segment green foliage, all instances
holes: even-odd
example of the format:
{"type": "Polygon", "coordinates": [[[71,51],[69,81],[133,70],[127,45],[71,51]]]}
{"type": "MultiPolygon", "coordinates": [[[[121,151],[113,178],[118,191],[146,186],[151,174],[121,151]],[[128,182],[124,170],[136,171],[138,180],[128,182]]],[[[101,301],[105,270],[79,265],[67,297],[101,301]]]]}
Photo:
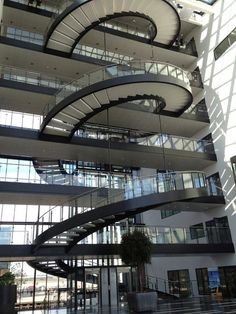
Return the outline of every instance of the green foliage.
{"type": "Polygon", "coordinates": [[[120,255],[122,260],[126,265],[139,266],[144,264],[145,263],[150,263],[151,254],[152,248],[152,243],[147,235],[146,235],[142,232],[137,230],[133,231],[135,232],[123,234],[120,247],[120,255]]]}
{"type": "Polygon", "coordinates": [[[10,272],[7,272],[1,276],[0,279],[0,286],[3,286],[14,285],[15,281],[15,276],[14,274],[10,272]]]}

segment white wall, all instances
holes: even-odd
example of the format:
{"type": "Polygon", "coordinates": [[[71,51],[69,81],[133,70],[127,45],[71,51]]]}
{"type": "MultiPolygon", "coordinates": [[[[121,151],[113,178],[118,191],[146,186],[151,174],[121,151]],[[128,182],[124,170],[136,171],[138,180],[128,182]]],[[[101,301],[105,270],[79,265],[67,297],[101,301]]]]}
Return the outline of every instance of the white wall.
{"type": "MultiPolygon", "coordinates": [[[[195,38],[199,57],[198,65],[200,69],[204,83],[205,95],[210,121],[210,130],[213,137],[218,163],[209,169],[212,173],[218,171],[220,175],[222,185],[226,202],[225,208],[222,208],[222,216],[226,214],[228,215],[233,240],[236,244],[236,189],[231,166],[230,158],[236,154],[236,41],[216,62],[214,59],[214,50],[217,46],[236,26],[236,4],[235,0],[229,0],[225,1],[218,1],[215,6],[215,14],[211,17],[209,22],[202,30],[199,34],[195,34],[195,38]]],[[[232,255],[226,258],[222,257],[215,257],[216,263],[232,264],[236,265],[236,256],[232,255]]]]}
{"type": "MultiPolygon", "coordinates": [[[[218,207],[205,213],[182,213],[163,220],[160,219],[160,213],[149,212],[144,215],[144,219],[145,223],[154,225],[159,224],[170,226],[187,226],[195,223],[207,221],[215,217],[220,217],[228,215],[233,241],[236,247],[236,189],[230,162],[230,158],[236,154],[236,42],[216,62],[214,59],[214,49],[236,26],[236,0],[221,0],[216,3],[215,8],[215,14],[210,17],[208,23],[200,29],[194,30],[194,35],[199,56],[198,65],[201,72],[205,90],[205,97],[209,113],[210,121],[210,132],[206,129],[199,133],[196,137],[200,137],[211,132],[213,137],[218,162],[214,165],[205,169],[208,175],[219,172],[226,202],[226,205],[218,207]]],[[[167,278],[167,271],[178,269],[189,269],[191,280],[196,280],[195,268],[234,265],[236,265],[236,254],[217,254],[213,256],[156,257],[152,259],[152,264],[147,266],[148,273],[161,278],[167,278]]]]}
{"type": "Polygon", "coordinates": [[[3,6],[4,0],[0,0],[0,26],[2,24],[3,10],[3,6]]]}

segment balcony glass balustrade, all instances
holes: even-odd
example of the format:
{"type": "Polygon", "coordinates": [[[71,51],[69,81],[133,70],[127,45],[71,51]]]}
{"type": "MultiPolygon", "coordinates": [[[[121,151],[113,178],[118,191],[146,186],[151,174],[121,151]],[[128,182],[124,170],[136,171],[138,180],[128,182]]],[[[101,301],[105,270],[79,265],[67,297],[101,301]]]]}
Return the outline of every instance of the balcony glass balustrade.
{"type": "Polygon", "coordinates": [[[39,115],[20,112],[12,111],[1,109],[0,110],[0,125],[2,126],[11,127],[15,127],[25,129],[35,130],[39,130],[42,122],[43,117],[39,115]]]}
{"type": "Polygon", "coordinates": [[[165,134],[159,134],[150,132],[138,131],[129,129],[119,128],[98,127],[94,126],[94,127],[88,126],[81,129],[76,132],[75,135],[76,136],[84,138],[89,138],[99,140],[103,140],[112,142],[125,143],[130,143],[138,145],[154,147],[159,147],[169,149],[173,149],[187,151],[203,153],[215,153],[214,148],[212,141],[204,140],[200,140],[187,138],[165,134]]]}
{"type": "Polygon", "coordinates": [[[24,29],[14,27],[10,25],[9,26],[7,25],[2,24],[1,29],[1,36],[17,40],[25,42],[27,42],[38,45],[43,46],[44,39],[44,35],[40,33],[32,32],[28,31],[24,29]]]}
{"type": "Polygon", "coordinates": [[[1,79],[23,83],[39,86],[53,88],[57,90],[57,89],[61,89],[67,82],[59,78],[50,76],[36,72],[26,70],[21,68],[13,67],[5,65],[0,65],[0,75],[1,79]]]}
{"type": "MultiPolygon", "coordinates": [[[[104,187],[109,183],[113,189],[122,189],[124,183],[131,179],[132,174],[120,173],[118,174],[114,172],[110,173],[104,171],[82,170],[78,170],[75,175],[66,174],[62,174],[58,173],[58,170],[53,170],[52,168],[49,172],[47,167],[40,167],[41,171],[45,170],[45,173],[41,177],[36,171],[31,160],[20,160],[14,159],[0,158],[0,182],[16,182],[23,183],[44,184],[67,185],[72,186],[95,187],[104,187]]],[[[222,196],[223,192],[221,188],[211,181],[209,176],[207,180],[207,186],[209,195],[215,195],[222,196]]]]}
{"type": "MultiPolygon", "coordinates": [[[[73,51],[73,55],[80,55],[89,57],[109,62],[111,63],[124,64],[134,59],[132,56],[125,55],[115,52],[108,51],[101,48],[93,47],[78,43],[73,51]]],[[[42,46],[44,45],[44,34],[41,33],[31,32],[27,30],[15,27],[11,25],[7,25],[1,24],[1,36],[17,40],[34,44],[42,46]]],[[[195,55],[197,54],[194,40],[192,39],[191,41],[185,44],[185,46],[180,46],[176,43],[174,43],[173,47],[169,49],[172,50],[191,55],[195,55]]]]}
{"type": "Polygon", "coordinates": [[[67,174],[59,173],[59,165],[57,169],[49,169],[45,167],[41,167],[39,171],[46,171],[41,177],[36,171],[31,160],[22,160],[14,159],[0,158],[0,182],[34,183],[32,184],[48,184],[76,186],[91,187],[100,187],[105,186],[109,182],[114,189],[118,189],[122,187],[122,182],[126,179],[127,175],[115,174],[116,173],[109,174],[108,172],[86,171],[78,171],[76,175],[71,175],[67,174]]]}
{"type": "Polygon", "coordinates": [[[18,227],[17,230],[11,226],[8,227],[4,226],[0,226],[0,245],[11,245],[16,244],[14,245],[23,244],[30,244],[30,239],[31,234],[29,230],[25,230],[24,226],[21,226],[20,228],[21,230],[20,231],[18,227]]]}
{"type": "MultiPolygon", "coordinates": [[[[112,63],[122,64],[126,64],[134,59],[133,57],[114,52],[108,51],[104,51],[104,49],[89,46],[85,45],[77,44],[76,48],[74,49],[73,54],[78,55],[89,57],[100,60],[105,61],[112,63]]],[[[18,40],[25,42],[27,42],[38,45],[43,46],[44,42],[44,35],[40,33],[30,32],[26,30],[18,28],[12,26],[2,25],[1,30],[1,36],[18,40]]]]}
{"type": "MultiPolygon", "coordinates": [[[[225,227],[207,227],[201,230],[203,233],[203,237],[196,239],[192,239],[191,234],[188,227],[151,226],[128,226],[117,223],[116,224],[109,226],[91,234],[80,242],[80,244],[120,244],[121,240],[123,234],[137,230],[144,232],[150,239],[153,244],[210,244],[231,243],[231,237],[226,236],[222,237],[222,235],[230,235],[230,229],[225,227]],[[212,234],[214,234],[214,239],[212,238],[212,234]]],[[[0,245],[16,245],[31,244],[32,230],[32,226],[27,226],[29,230],[24,230],[24,226],[20,226],[21,230],[15,230],[15,228],[3,226],[5,227],[0,227],[0,232],[1,240],[0,245]]],[[[58,237],[58,245],[66,244],[66,240],[58,237]]]]}
{"type": "Polygon", "coordinates": [[[43,115],[45,116],[59,103],[67,97],[76,92],[84,88],[96,83],[107,80],[131,75],[138,75],[151,73],[152,74],[165,76],[177,79],[183,82],[189,86],[190,83],[189,78],[189,73],[180,68],[176,66],[165,63],[160,62],[140,61],[133,61],[126,65],[111,65],[103,67],[98,70],[87,73],[83,75],[78,79],[71,82],[63,87],[60,91],[55,94],[55,103],[46,105],[44,109],[43,115]]]}
{"type": "MultiPolygon", "coordinates": [[[[47,1],[42,1],[39,7],[38,5],[39,10],[40,9],[46,10],[55,14],[58,14],[63,11],[63,8],[69,5],[73,1],[63,0],[58,0],[53,2],[47,1]]],[[[12,0],[10,1],[26,5],[28,6],[29,4],[29,0],[12,0]]],[[[35,3],[31,6],[34,7],[35,7],[36,4],[35,3]]]]}
{"type": "Polygon", "coordinates": [[[207,109],[206,104],[204,100],[203,100],[197,104],[193,104],[183,113],[186,114],[190,114],[198,117],[209,121],[209,118],[207,109]]]}
{"type": "Polygon", "coordinates": [[[78,44],[77,45],[75,49],[74,48],[73,54],[83,55],[84,56],[94,58],[99,60],[106,61],[112,63],[122,64],[126,64],[133,60],[134,59],[133,57],[114,52],[113,52],[106,50],[106,51],[100,48],[92,47],[84,45],[78,44]]]}
{"type": "MultiPolygon", "coordinates": [[[[207,182],[204,173],[196,171],[191,172],[170,172],[149,177],[141,177],[122,181],[118,189],[112,188],[110,182],[104,187],[91,190],[71,199],[72,200],[66,202],[65,209],[63,211],[63,204],[60,205],[60,210],[58,210],[58,205],[51,208],[38,219],[36,226],[43,222],[49,222],[53,225],[57,222],[62,221],[71,217],[78,213],[82,213],[93,210],[99,207],[122,201],[156,193],[164,193],[166,192],[182,190],[194,188],[207,188],[207,182]]],[[[43,230],[44,231],[50,228],[50,224],[42,226],[43,230]]],[[[36,233],[38,236],[38,231],[36,233]]]]}
{"type": "MultiPolygon", "coordinates": [[[[182,3],[177,0],[168,0],[168,2],[175,7],[176,7],[181,18],[182,19],[189,22],[196,22],[200,24],[203,22],[203,14],[200,12],[195,11],[185,7],[183,8],[182,3]]],[[[73,1],[71,0],[58,0],[54,2],[53,3],[49,1],[42,1],[42,2],[39,8],[53,13],[54,14],[54,18],[62,12],[63,12],[65,8],[69,6],[73,1]]],[[[28,6],[30,1],[26,0],[10,0],[13,2],[20,3],[28,6]]]]}
{"type": "MultiPolygon", "coordinates": [[[[146,25],[147,26],[142,29],[139,27],[138,28],[139,22],[135,20],[142,19],[138,17],[132,17],[132,18],[129,24],[122,21],[122,17],[114,19],[101,23],[100,26],[110,29],[125,33],[139,37],[150,39],[150,34],[151,36],[150,29],[150,22],[147,21],[146,25]],[[132,23],[132,21],[135,21],[135,23],[132,23]]],[[[144,21],[143,17],[142,20],[142,24],[145,24],[144,21]]]]}
{"type": "MultiPolygon", "coordinates": [[[[98,232],[91,235],[81,241],[81,243],[88,244],[120,244],[121,240],[123,234],[137,230],[141,231],[147,235],[150,239],[153,244],[190,244],[231,243],[231,237],[224,237],[220,236],[223,234],[227,235],[230,234],[230,229],[225,227],[207,227],[201,230],[202,234],[202,238],[193,239],[189,228],[183,227],[153,226],[120,226],[118,223],[117,225],[113,225],[103,229],[98,232]],[[213,240],[212,234],[216,235],[213,240]]],[[[198,230],[196,227],[196,233],[198,230]]]]}

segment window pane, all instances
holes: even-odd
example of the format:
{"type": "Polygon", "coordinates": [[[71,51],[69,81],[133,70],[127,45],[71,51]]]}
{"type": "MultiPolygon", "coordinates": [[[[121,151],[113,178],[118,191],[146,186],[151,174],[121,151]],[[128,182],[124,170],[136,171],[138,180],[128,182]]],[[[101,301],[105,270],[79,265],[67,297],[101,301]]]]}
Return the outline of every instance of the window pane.
{"type": "Polygon", "coordinates": [[[236,40],[236,27],[220,44],[216,47],[214,51],[215,59],[216,60],[233,44],[236,40]]]}

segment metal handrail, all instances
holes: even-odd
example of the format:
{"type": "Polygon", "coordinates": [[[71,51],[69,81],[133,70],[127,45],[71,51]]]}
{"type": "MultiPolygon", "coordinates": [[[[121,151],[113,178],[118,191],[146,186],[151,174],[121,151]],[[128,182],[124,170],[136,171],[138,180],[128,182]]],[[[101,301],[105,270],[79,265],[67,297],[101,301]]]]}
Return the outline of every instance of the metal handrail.
{"type": "Polygon", "coordinates": [[[8,80],[7,75],[8,77],[9,74],[10,80],[17,81],[26,81],[27,79],[31,79],[35,80],[38,84],[33,84],[32,81],[27,81],[28,84],[43,86],[48,85],[51,83],[57,84],[58,87],[54,87],[58,89],[62,87],[66,82],[59,78],[46,75],[38,72],[30,71],[27,70],[23,68],[1,64],[0,65],[0,69],[1,77],[8,80]],[[14,79],[14,76],[19,76],[23,78],[25,78],[25,80],[14,79]],[[41,81],[45,82],[47,80],[48,84],[40,84],[41,81]]]}
{"type": "MultiPolygon", "coordinates": [[[[198,144],[203,144],[204,148],[208,145],[213,145],[213,141],[186,137],[175,135],[151,132],[135,130],[136,129],[115,128],[121,130],[120,134],[118,131],[113,133],[112,128],[103,128],[102,130],[92,129],[89,130],[89,126],[82,129],[82,135],[77,131],[75,135],[78,137],[89,138],[90,132],[93,136],[91,137],[100,140],[104,140],[104,137],[107,136],[107,140],[112,138],[112,136],[116,136],[122,135],[126,136],[128,140],[132,140],[132,143],[134,143],[146,146],[157,146],[159,145],[152,145],[147,143],[145,144],[141,142],[139,144],[138,140],[143,141],[146,139],[146,141],[150,140],[152,136],[158,136],[161,142],[159,146],[162,147],[162,145],[165,149],[165,143],[171,140],[175,139],[185,141],[189,144],[189,143],[198,144]],[[122,131],[128,133],[121,133],[122,131]],[[104,132],[108,132],[105,135],[104,132]]],[[[197,149],[196,146],[194,151],[198,151],[198,147],[197,149]]],[[[122,138],[120,138],[120,142],[122,142],[122,138]]],[[[214,148],[211,152],[214,153],[214,148]]],[[[170,147],[174,149],[176,147],[170,147]]],[[[183,146],[183,150],[185,150],[184,148],[183,146]]],[[[202,150],[205,151],[205,149],[202,150]]]]}
{"type": "MultiPolygon", "coordinates": [[[[52,207],[46,212],[38,218],[38,219],[35,223],[36,226],[42,218],[47,215],[59,206],[70,206],[67,204],[69,204],[77,200],[82,197],[86,196],[91,195],[96,192],[101,191],[107,188],[109,189],[111,185],[106,185],[106,186],[98,188],[92,189],[94,190],[88,191],[83,193],[78,196],[72,198],[68,201],[62,203],[52,207]]],[[[193,181],[192,175],[193,173],[200,174],[203,179],[203,183],[204,187],[206,187],[205,175],[203,172],[199,171],[183,171],[179,172],[171,172],[161,175],[167,177],[167,179],[163,179],[159,182],[163,183],[168,182],[173,179],[179,175],[190,174],[192,183],[194,184],[194,179],[193,181]]],[[[151,179],[155,179],[159,178],[155,174],[154,176],[135,178],[137,179],[131,179],[124,182],[126,186],[128,182],[132,182],[134,185],[134,182],[151,179]]],[[[101,205],[104,200],[102,200],[102,202],[95,205],[89,210],[91,210],[97,206],[98,204],[101,205]]],[[[201,186],[201,182],[199,178],[200,187],[203,187],[203,186],[201,186]]],[[[120,193],[120,194],[124,193],[124,190],[120,193]]],[[[132,192],[134,187],[135,186],[132,186],[132,192]]],[[[108,204],[109,204],[109,200],[107,199],[108,204]]],[[[111,196],[111,198],[114,198],[114,196],[111,196]]],[[[116,195],[115,195],[116,198],[118,196],[116,195]]],[[[52,213],[51,216],[52,218],[52,213]]]]}
{"type": "Polygon", "coordinates": [[[43,114],[45,117],[49,111],[56,106],[59,102],[75,92],[98,82],[108,80],[117,77],[129,75],[144,74],[151,73],[155,75],[164,75],[169,77],[173,76],[176,78],[181,79],[190,87],[189,73],[177,66],[168,63],[162,62],[156,62],[152,60],[147,60],[137,61],[133,60],[124,65],[120,64],[111,64],[104,67],[103,66],[95,70],[96,71],[92,70],[84,74],[77,79],[73,80],[69,83],[63,86],[63,88],[55,93],[55,103],[51,104],[48,104],[44,107],[43,114]],[[115,74],[108,74],[108,70],[113,70],[113,69],[117,70],[115,74]],[[170,70],[172,71],[174,70],[175,75],[170,74],[170,70]],[[163,68],[159,69],[157,68],[163,66],[163,68]],[[64,92],[67,95],[63,95],[64,92]],[[163,70],[166,71],[164,74],[163,70]]]}

